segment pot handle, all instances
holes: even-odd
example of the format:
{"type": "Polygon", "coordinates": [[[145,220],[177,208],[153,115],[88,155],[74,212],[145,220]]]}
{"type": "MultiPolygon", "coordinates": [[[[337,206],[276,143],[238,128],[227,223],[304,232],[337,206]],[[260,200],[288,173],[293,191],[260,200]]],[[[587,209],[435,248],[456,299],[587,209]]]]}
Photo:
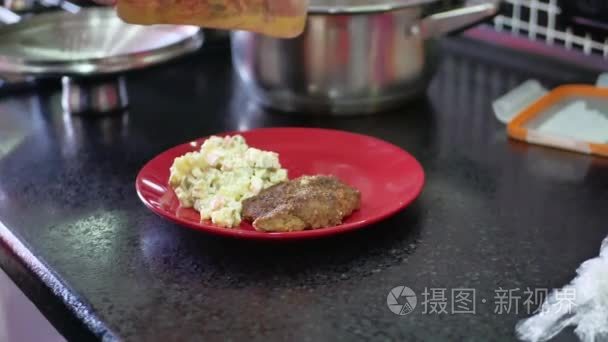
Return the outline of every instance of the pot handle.
{"type": "Polygon", "coordinates": [[[420,27],[422,35],[425,39],[438,37],[450,33],[460,32],[481,22],[491,19],[498,13],[500,5],[500,1],[488,1],[488,2],[480,4],[466,6],[462,8],[446,11],[431,15],[423,19],[420,27]]]}

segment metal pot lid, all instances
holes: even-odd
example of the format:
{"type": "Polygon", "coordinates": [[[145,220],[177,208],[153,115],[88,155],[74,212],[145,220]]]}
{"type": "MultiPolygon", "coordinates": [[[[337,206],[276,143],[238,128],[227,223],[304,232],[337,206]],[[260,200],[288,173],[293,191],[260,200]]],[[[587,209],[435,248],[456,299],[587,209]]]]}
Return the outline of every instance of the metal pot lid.
{"type": "Polygon", "coordinates": [[[168,25],[140,26],[127,24],[117,17],[114,10],[110,8],[84,8],[76,14],[64,12],[56,12],[41,14],[14,24],[0,27],[0,73],[46,75],[92,75],[114,73],[144,67],[163,62],[199,48],[203,42],[199,27],[168,25]]]}
{"type": "Polygon", "coordinates": [[[309,9],[309,13],[334,14],[354,14],[359,13],[382,12],[408,7],[416,6],[439,1],[437,0],[310,0],[309,9]]]}

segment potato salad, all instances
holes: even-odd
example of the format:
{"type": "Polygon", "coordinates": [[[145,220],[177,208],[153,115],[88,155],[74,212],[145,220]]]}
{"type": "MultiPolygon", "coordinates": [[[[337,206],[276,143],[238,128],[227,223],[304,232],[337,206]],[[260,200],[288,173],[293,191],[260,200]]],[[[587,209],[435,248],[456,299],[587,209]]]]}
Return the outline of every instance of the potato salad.
{"type": "Polygon", "coordinates": [[[261,191],[271,186],[287,180],[287,171],[281,167],[278,154],[274,152],[264,151],[248,146],[244,138],[239,135],[225,137],[212,136],[203,143],[199,151],[188,153],[175,159],[170,169],[170,177],[169,182],[183,207],[190,207],[200,212],[201,221],[208,220],[217,225],[229,228],[237,226],[241,223],[242,201],[256,195],[261,191]]]}

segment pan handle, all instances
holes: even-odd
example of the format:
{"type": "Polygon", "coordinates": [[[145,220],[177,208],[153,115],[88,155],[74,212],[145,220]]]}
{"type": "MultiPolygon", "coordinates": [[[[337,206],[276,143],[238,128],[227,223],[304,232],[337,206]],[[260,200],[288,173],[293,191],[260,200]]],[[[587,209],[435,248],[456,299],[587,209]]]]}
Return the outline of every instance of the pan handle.
{"type": "Polygon", "coordinates": [[[59,7],[63,10],[70,13],[74,14],[78,13],[81,9],[81,7],[67,0],[42,0],[40,1],[43,6],[52,7],[59,7]]]}
{"type": "MultiPolygon", "coordinates": [[[[74,13],[72,14],[78,13],[81,9],[81,7],[69,1],[65,0],[45,0],[40,2],[44,6],[50,7],[53,6],[57,6],[67,12],[74,13]]],[[[21,16],[12,11],[5,7],[0,6],[0,24],[7,25],[18,23],[22,18],[21,16]]]]}
{"type": "Polygon", "coordinates": [[[423,19],[420,27],[422,35],[425,39],[438,37],[450,33],[460,32],[479,23],[490,19],[498,13],[500,6],[500,1],[489,1],[479,4],[466,6],[462,8],[446,11],[431,15],[423,19]]]}
{"type": "Polygon", "coordinates": [[[15,13],[4,7],[0,6],[0,24],[8,25],[17,23],[17,22],[21,21],[21,16],[15,13]]]}

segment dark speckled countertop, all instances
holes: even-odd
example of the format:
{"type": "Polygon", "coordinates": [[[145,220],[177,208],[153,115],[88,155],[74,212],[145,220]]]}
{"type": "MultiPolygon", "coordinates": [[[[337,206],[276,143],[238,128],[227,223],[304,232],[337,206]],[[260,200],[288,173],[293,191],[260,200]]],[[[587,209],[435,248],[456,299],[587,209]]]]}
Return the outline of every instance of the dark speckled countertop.
{"type": "Polygon", "coordinates": [[[491,112],[490,100],[532,76],[551,86],[566,82],[593,81],[594,73],[485,46],[461,38],[443,42],[443,59],[425,100],[415,101],[396,111],[376,116],[350,118],[287,116],[256,109],[236,83],[226,51],[207,48],[199,54],[168,65],[128,75],[131,110],[127,116],[92,120],[61,115],[56,90],[35,95],[3,96],[0,103],[0,265],[67,339],[80,341],[92,339],[138,341],[261,340],[418,340],[481,341],[514,339],[514,324],[527,313],[496,314],[494,304],[495,289],[555,288],[568,283],[579,263],[596,255],[602,238],[608,235],[608,160],[511,142],[491,112]],[[328,127],[369,134],[399,145],[418,158],[426,170],[428,182],[421,197],[405,211],[366,230],[321,241],[281,245],[228,240],[194,232],[164,221],[147,210],[139,201],[134,190],[135,175],[148,159],[174,145],[220,131],[286,125],[328,127]],[[424,314],[421,302],[424,288],[476,288],[476,314],[424,314]],[[399,284],[408,286],[418,293],[418,309],[405,317],[392,314],[386,305],[388,291],[399,284]]]}

